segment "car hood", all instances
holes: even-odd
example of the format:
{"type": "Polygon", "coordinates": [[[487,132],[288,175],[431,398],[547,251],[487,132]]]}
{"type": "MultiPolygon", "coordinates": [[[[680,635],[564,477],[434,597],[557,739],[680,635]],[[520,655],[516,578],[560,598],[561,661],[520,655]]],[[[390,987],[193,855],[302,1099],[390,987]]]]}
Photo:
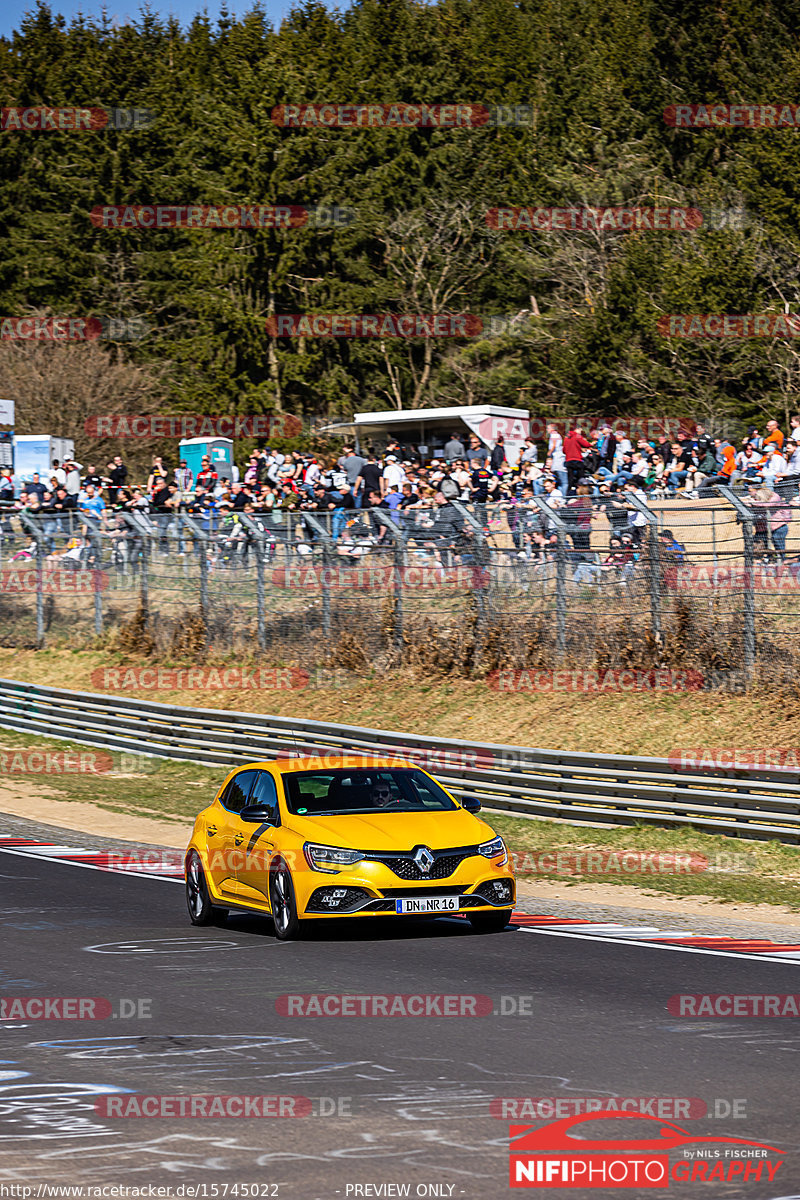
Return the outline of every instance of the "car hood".
{"type": "Polygon", "coordinates": [[[433,813],[423,812],[407,813],[345,814],[334,816],[289,816],[287,825],[305,839],[325,844],[370,851],[408,851],[421,844],[436,849],[474,845],[490,840],[495,834],[484,821],[462,809],[453,811],[433,813]]]}

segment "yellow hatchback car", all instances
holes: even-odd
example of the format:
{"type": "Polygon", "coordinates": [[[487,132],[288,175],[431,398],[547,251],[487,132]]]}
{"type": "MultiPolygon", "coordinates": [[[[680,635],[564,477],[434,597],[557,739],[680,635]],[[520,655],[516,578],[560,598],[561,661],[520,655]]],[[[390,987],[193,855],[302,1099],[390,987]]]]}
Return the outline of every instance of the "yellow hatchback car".
{"type": "Polygon", "coordinates": [[[308,921],[336,917],[465,915],[477,931],[500,931],[509,923],[515,898],[515,884],[505,843],[476,813],[481,806],[477,800],[459,802],[424,770],[395,758],[330,757],[249,763],[228,774],[212,804],[198,815],[185,858],[186,897],[191,922],[200,926],[222,919],[230,909],[271,914],[279,940],[297,938],[308,921]]]}

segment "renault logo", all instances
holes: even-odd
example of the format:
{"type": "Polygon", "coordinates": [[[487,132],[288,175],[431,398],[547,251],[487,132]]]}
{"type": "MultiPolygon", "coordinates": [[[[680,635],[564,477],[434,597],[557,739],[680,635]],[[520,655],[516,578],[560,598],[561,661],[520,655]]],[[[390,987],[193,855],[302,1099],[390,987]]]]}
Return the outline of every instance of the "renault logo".
{"type": "Polygon", "coordinates": [[[417,849],[413,856],[413,860],[421,874],[429,874],[431,867],[435,861],[434,856],[430,850],[426,847],[422,846],[417,849]]]}

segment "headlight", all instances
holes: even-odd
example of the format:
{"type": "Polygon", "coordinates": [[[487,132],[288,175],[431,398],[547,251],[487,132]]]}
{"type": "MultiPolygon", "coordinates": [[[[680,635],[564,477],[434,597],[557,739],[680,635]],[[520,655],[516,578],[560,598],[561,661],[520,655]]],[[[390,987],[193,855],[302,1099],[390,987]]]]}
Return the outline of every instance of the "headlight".
{"type": "Polygon", "coordinates": [[[313,870],[335,873],[340,868],[351,865],[363,860],[364,855],[359,851],[310,843],[305,843],[303,848],[306,860],[313,870]]]}
{"type": "Polygon", "coordinates": [[[496,858],[502,856],[502,862],[496,865],[504,865],[507,860],[507,852],[504,841],[501,837],[497,837],[490,841],[482,844],[478,848],[478,853],[488,858],[496,858]]]}

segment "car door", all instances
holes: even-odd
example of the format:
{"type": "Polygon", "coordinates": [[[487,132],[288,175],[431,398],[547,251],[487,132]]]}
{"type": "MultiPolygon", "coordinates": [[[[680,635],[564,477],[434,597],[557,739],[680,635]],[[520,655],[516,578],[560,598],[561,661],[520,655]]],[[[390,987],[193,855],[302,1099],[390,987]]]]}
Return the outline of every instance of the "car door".
{"type": "Polygon", "coordinates": [[[247,802],[252,784],[258,772],[254,769],[246,769],[239,772],[230,780],[220,798],[220,819],[215,822],[216,832],[213,838],[209,838],[210,861],[216,864],[217,869],[213,872],[217,888],[222,894],[234,897],[238,895],[237,866],[243,854],[244,831],[247,827],[237,815],[247,802]]]}
{"type": "Polygon", "coordinates": [[[260,770],[257,774],[250,791],[249,805],[264,805],[271,813],[271,819],[260,823],[240,822],[246,838],[240,846],[241,853],[236,857],[238,891],[242,899],[249,899],[262,904],[268,903],[268,867],[270,855],[275,845],[276,833],[280,826],[280,814],[275,777],[268,770],[260,770]]]}

